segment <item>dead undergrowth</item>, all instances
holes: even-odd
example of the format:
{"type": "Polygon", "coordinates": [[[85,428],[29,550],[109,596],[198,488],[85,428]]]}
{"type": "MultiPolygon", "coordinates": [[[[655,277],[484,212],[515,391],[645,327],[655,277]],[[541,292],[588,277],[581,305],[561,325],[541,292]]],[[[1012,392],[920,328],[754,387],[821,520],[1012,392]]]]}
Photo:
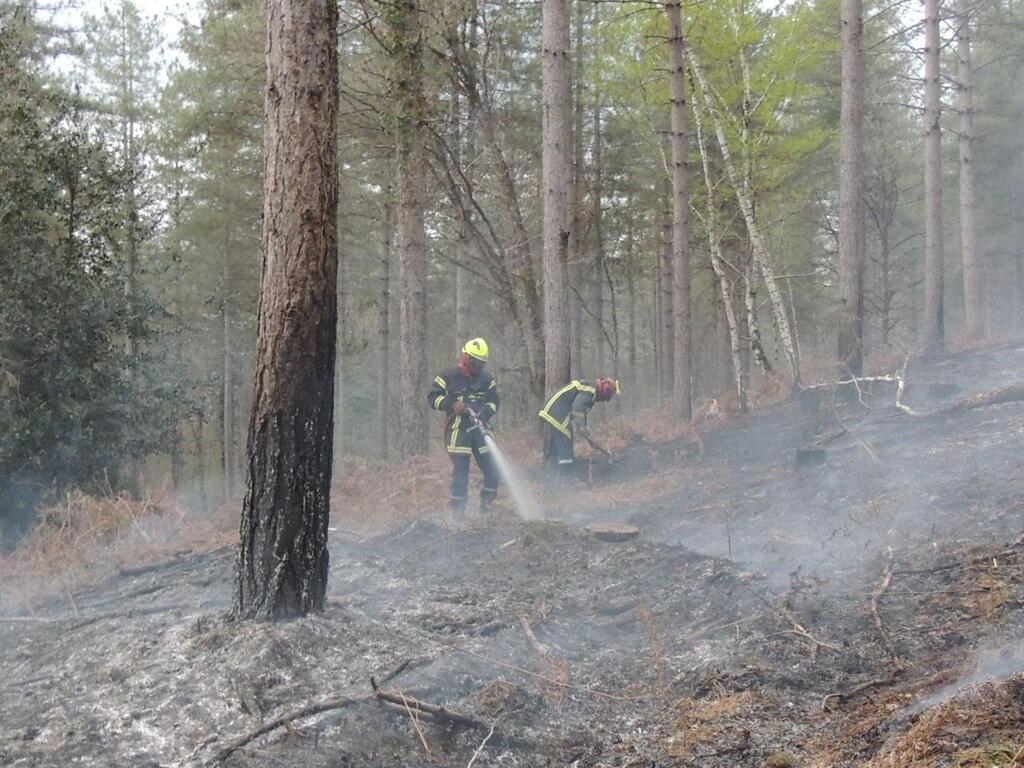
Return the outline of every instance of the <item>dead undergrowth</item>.
{"type": "Polygon", "coordinates": [[[956,768],[991,768],[995,766],[1024,766],[1024,734],[1021,729],[1024,724],[1024,676],[1017,676],[1008,680],[993,682],[972,689],[922,714],[908,731],[892,745],[866,764],[866,768],[926,768],[937,765],[943,757],[952,756],[956,768]]]}
{"type": "Polygon", "coordinates": [[[70,596],[75,588],[96,583],[122,569],[129,569],[169,558],[180,552],[205,552],[230,544],[234,538],[234,516],[229,505],[205,515],[194,514],[168,495],[147,495],[138,501],[124,495],[93,496],[74,492],[66,495],[63,501],[40,510],[38,524],[12,553],[0,556],[0,606],[9,609],[29,606],[47,597],[70,596]]]}

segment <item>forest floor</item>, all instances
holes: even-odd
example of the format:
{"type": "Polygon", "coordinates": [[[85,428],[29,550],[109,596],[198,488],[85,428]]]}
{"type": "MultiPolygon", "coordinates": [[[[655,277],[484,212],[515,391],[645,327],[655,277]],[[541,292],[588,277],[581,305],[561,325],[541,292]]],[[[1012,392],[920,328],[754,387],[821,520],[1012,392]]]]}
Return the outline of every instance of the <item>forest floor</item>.
{"type": "Polygon", "coordinates": [[[523,767],[814,766],[1024,766],[1024,401],[929,417],[963,396],[1024,381],[1024,343],[911,362],[906,403],[924,415],[899,412],[893,383],[872,384],[851,398],[820,389],[684,440],[656,446],[637,438],[617,462],[586,466],[587,480],[546,494],[545,520],[521,521],[508,510],[460,529],[437,513],[376,536],[356,536],[339,519],[332,540],[329,608],[320,616],[283,624],[226,622],[234,558],[230,549],[174,556],[0,620],[0,764],[16,766],[396,766],[523,767]],[[604,521],[638,526],[639,536],[619,543],[600,540],[586,527],[604,521]],[[283,725],[243,745],[235,741],[280,718],[283,725]],[[421,710],[416,701],[445,707],[440,716],[421,710]],[[392,702],[373,695],[372,675],[392,702]],[[298,712],[322,702],[322,713],[298,712]]]}

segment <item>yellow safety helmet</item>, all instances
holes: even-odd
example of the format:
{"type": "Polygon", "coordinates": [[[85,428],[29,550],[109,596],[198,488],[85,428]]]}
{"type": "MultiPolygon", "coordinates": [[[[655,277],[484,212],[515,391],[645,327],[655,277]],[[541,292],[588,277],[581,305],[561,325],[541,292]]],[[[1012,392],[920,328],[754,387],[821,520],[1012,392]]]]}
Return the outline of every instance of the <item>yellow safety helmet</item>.
{"type": "Polygon", "coordinates": [[[483,338],[478,337],[467,341],[462,350],[464,353],[477,360],[486,363],[489,359],[489,347],[487,343],[483,338]]]}

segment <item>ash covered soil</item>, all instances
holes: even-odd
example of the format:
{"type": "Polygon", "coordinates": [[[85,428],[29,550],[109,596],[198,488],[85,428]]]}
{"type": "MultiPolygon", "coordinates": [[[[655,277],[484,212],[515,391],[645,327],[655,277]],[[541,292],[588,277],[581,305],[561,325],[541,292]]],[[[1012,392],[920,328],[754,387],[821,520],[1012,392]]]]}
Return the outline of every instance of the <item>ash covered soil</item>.
{"type": "Polygon", "coordinates": [[[911,363],[906,403],[925,416],[898,412],[893,383],[866,384],[851,395],[821,389],[705,433],[702,441],[654,447],[637,440],[618,463],[588,468],[597,486],[628,500],[630,484],[668,471],[684,477],[651,500],[600,504],[594,487],[567,487],[542,521],[519,522],[509,511],[460,529],[424,520],[366,541],[334,533],[329,606],[320,616],[279,625],[226,622],[234,555],[228,551],[178,557],[74,593],[73,598],[0,619],[0,764],[25,766],[514,766],[1024,766],[1024,401],[929,417],[964,396],[1024,381],[1024,343],[911,363]],[[617,542],[599,541],[585,527],[595,522],[627,522],[640,528],[639,538],[617,542]],[[440,706],[460,720],[418,711],[414,701],[440,706]],[[242,746],[237,740],[283,719],[289,721],[242,746]],[[289,717],[305,707],[326,702],[324,711],[289,717]],[[393,701],[374,697],[371,675],[393,701]]]}

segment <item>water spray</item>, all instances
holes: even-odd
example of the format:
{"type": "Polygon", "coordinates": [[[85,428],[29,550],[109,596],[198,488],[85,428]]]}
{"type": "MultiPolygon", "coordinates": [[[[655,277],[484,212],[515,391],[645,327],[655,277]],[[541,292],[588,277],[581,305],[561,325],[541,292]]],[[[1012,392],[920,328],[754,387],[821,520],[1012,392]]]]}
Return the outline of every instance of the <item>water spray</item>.
{"type": "Polygon", "coordinates": [[[518,515],[525,520],[533,520],[542,519],[541,509],[530,489],[528,481],[522,476],[511,461],[500,448],[480,418],[471,410],[466,410],[473,424],[469,431],[479,430],[497,466],[498,471],[509,492],[518,515]]]}

